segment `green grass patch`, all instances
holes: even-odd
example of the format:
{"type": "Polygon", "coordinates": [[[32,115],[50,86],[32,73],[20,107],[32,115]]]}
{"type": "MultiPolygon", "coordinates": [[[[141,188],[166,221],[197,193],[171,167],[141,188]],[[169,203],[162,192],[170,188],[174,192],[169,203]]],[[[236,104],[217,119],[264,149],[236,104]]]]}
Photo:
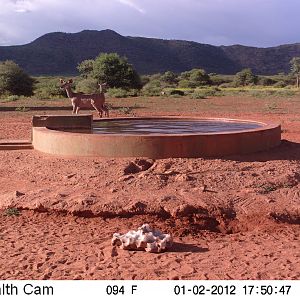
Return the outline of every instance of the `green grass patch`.
{"type": "Polygon", "coordinates": [[[15,110],[17,112],[26,112],[30,111],[30,108],[23,106],[18,106],[20,107],[16,107],[15,110]]]}
{"type": "Polygon", "coordinates": [[[4,213],[5,216],[19,216],[21,214],[20,210],[19,210],[16,208],[9,208],[5,210],[4,213]]]}

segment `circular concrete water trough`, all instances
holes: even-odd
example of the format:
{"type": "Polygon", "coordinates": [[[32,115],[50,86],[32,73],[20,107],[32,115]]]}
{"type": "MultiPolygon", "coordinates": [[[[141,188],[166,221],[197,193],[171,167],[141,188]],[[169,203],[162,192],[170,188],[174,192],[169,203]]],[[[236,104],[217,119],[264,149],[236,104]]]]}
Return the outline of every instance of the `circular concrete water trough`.
{"type": "Polygon", "coordinates": [[[35,150],[58,155],[77,156],[122,157],[144,157],[155,158],[188,157],[222,157],[234,154],[244,154],[267,150],[280,144],[281,138],[281,129],[280,124],[268,124],[261,122],[244,120],[208,118],[176,117],[130,118],[120,118],[102,119],[93,121],[91,116],[78,115],[80,116],[47,116],[47,122],[41,123],[36,127],[33,123],[32,140],[35,150]],[[74,120],[79,124],[87,123],[83,126],[74,126],[74,120]],[[59,119],[59,122],[55,121],[55,117],[59,119]],[[88,122],[81,122],[84,118],[88,122]]]}

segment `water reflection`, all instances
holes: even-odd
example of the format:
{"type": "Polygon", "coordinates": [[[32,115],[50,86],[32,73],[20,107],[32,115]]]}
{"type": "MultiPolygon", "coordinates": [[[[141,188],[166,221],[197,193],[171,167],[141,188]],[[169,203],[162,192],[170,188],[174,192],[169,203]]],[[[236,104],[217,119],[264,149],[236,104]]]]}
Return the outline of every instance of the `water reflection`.
{"type": "Polygon", "coordinates": [[[130,135],[141,134],[186,134],[205,133],[232,132],[259,128],[261,125],[257,123],[237,122],[233,122],[217,120],[180,120],[176,119],[172,120],[155,119],[147,120],[119,120],[109,121],[95,122],[91,133],[96,134],[126,134],[130,135]]]}

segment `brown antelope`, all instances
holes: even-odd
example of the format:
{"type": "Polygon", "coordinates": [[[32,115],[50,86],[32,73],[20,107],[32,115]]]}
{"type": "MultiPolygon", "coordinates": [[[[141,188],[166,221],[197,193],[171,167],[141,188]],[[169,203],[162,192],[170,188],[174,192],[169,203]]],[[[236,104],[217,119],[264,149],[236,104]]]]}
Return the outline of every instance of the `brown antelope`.
{"type": "Polygon", "coordinates": [[[78,114],[79,110],[82,108],[86,108],[90,109],[94,108],[98,113],[100,118],[102,118],[103,111],[105,114],[105,116],[109,117],[109,112],[107,107],[105,104],[105,95],[104,95],[107,84],[106,83],[102,84],[99,84],[100,89],[100,93],[98,94],[90,94],[76,93],[72,91],[71,86],[73,82],[73,80],[71,79],[67,81],[60,79],[61,86],[61,90],[62,89],[66,90],[67,95],[71,100],[72,105],[73,107],[73,111],[72,113],[78,114]]]}

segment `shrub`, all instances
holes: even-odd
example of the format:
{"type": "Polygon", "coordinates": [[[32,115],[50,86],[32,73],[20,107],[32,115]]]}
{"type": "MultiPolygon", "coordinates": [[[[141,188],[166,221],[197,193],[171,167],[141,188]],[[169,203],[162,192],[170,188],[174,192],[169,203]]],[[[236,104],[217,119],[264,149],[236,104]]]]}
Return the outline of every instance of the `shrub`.
{"type": "Polygon", "coordinates": [[[282,88],[287,86],[287,83],[283,81],[280,81],[276,82],[273,86],[277,88],[282,88]]]}
{"type": "Polygon", "coordinates": [[[66,97],[66,95],[65,91],[61,90],[58,78],[45,78],[41,77],[36,79],[35,89],[34,94],[37,98],[44,99],[55,98],[62,97],[62,96],[66,97]]]}
{"type": "Polygon", "coordinates": [[[16,95],[11,95],[6,98],[6,102],[11,102],[16,101],[20,99],[20,96],[16,95]]]}
{"type": "Polygon", "coordinates": [[[15,111],[20,112],[26,112],[30,111],[30,108],[28,108],[24,106],[18,106],[20,107],[16,107],[15,110],[15,111]]]}
{"type": "Polygon", "coordinates": [[[142,90],[142,94],[146,96],[160,96],[162,91],[163,90],[159,87],[151,86],[145,86],[142,90]]]}
{"type": "Polygon", "coordinates": [[[233,81],[235,86],[243,86],[254,85],[256,84],[258,80],[257,76],[253,74],[251,69],[247,68],[248,69],[244,69],[236,74],[233,81]]]}
{"type": "Polygon", "coordinates": [[[93,78],[85,78],[87,79],[80,80],[80,81],[76,83],[76,91],[78,92],[82,92],[87,94],[98,93],[99,93],[99,88],[97,80],[93,78]]]}
{"type": "Polygon", "coordinates": [[[13,95],[18,95],[31,96],[33,93],[33,88],[34,80],[21,69],[15,62],[11,61],[0,62],[0,95],[6,93],[13,95]]]}
{"type": "Polygon", "coordinates": [[[111,97],[119,98],[136,97],[138,96],[139,92],[139,91],[135,89],[127,90],[119,88],[110,88],[108,91],[108,95],[111,97]]]}
{"type": "Polygon", "coordinates": [[[211,83],[209,75],[202,69],[194,69],[190,71],[190,74],[189,79],[192,84],[192,86],[196,87],[201,86],[209,85],[211,83]]]}
{"type": "MultiPolygon", "coordinates": [[[[190,71],[181,73],[180,78],[179,76],[180,81],[185,80],[189,81],[188,86],[181,86],[184,87],[189,87],[193,88],[201,86],[203,86],[211,84],[211,82],[210,78],[208,74],[206,74],[205,70],[201,69],[193,69],[190,71]]],[[[185,84],[187,83],[185,82],[184,82],[185,84]]]]}
{"type": "Polygon", "coordinates": [[[18,216],[20,215],[20,211],[16,208],[8,208],[4,211],[4,215],[7,216],[18,216]]]}
{"type": "Polygon", "coordinates": [[[150,75],[150,81],[161,81],[161,76],[163,75],[159,73],[155,73],[155,74],[150,75]]]}
{"type": "Polygon", "coordinates": [[[191,96],[192,99],[205,99],[206,97],[206,93],[205,95],[204,91],[200,90],[195,90],[193,94],[191,96]]]}
{"type": "Polygon", "coordinates": [[[211,85],[218,86],[219,86],[223,84],[225,84],[232,83],[233,79],[233,76],[229,75],[218,75],[214,74],[214,75],[209,74],[211,83],[211,85]]]}
{"type": "Polygon", "coordinates": [[[157,79],[153,80],[152,80],[148,83],[142,88],[142,94],[148,96],[157,96],[161,95],[162,89],[161,85],[161,81],[157,79]]]}
{"type": "Polygon", "coordinates": [[[195,89],[194,93],[191,96],[191,98],[196,99],[202,99],[206,98],[210,96],[221,96],[222,94],[220,89],[215,87],[212,87],[208,88],[199,88],[195,89]]]}
{"type": "Polygon", "coordinates": [[[178,82],[178,87],[181,88],[191,88],[191,84],[189,80],[185,79],[183,79],[178,82]]]}
{"type": "Polygon", "coordinates": [[[165,72],[163,75],[162,75],[160,79],[165,86],[176,86],[177,82],[178,84],[178,79],[176,74],[170,71],[165,72]]]}
{"type": "Polygon", "coordinates": [[[269,86],[276,84],[276,81],[271,78],[260,76],[259,75],[257,82],[258,85],[269,86]]]}

